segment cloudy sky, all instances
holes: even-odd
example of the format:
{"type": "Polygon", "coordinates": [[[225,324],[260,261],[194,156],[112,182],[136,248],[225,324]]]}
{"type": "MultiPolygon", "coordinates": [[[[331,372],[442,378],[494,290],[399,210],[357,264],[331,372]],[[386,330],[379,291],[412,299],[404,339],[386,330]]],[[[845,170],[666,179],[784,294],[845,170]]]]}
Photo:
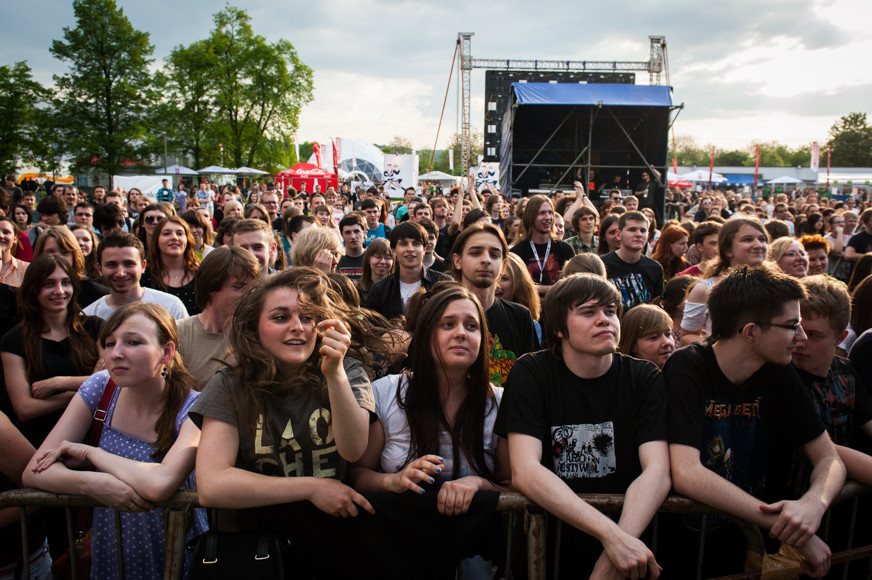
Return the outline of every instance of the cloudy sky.
{"type": "MultiPolygon", "coordinates": [[[[828,130],[840,116],[853,112],[872,112],[872,36],[868,33],[872,4],[867,0],[737,0],[709,2],[685,0],[610,2],[507,1],[496,3],[443,0],[436,2],[389,0],[238,0],[233,4],[248,11],[255,31],[273,41],[283,37],[294,44],[302,60],[315,70],[315,100],[301,114],[300,140],[325,140],[336,136],[387,144],[395,134],[410,139],[418,148],[433,146],[458,31],[471,31],[473,58],[645,61],[648,56],[648,34],[666,36],[670,82],[674,89],[674,102],[686,104],[675,125],[676,133],[724,148],[743,148],[753,141],[777,141],[794,146],[827,139],[828,130]]],[[[73,26],[72,2],[31,0],[5,6],[6,24],[0,48],[0,65],[27,59],[37,79],[45,83],[67,69],[47,52],[52,39],[61,38],[63,26],[73,26]]],[[[116,0],[134,26],[151,34],[157,67],[173,47],[206,37],[212,26],[212,14],[222,9],[221,2],[150,0],[116,0]]],[[[452,81],[439,146],[458,128],[456,73],[452,81]]],[[[484,71],[472,74],[472,124],[483,126],[484,71]]],[[[648,84],[647,73],[637,73],[637,84],[648,84]]]]}

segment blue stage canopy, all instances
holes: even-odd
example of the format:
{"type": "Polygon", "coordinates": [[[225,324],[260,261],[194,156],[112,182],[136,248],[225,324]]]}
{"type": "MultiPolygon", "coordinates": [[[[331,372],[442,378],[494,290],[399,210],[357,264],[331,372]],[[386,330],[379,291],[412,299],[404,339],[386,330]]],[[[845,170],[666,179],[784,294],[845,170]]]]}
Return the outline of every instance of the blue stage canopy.
{"type": "Polygon", "coordinates": [[[672,107],[671,87],[618,84],[579,84],[557,83],[513,83],[514,103],[521,105],[594,105],[601,104],[611,106],[629,106],[672,107]]]}
{"type": "MultiPolygon", "coordinates": [[[[753,186],[754,182],[754,176],[747,174],[723,174],[727,181],[717,184],[718,185],[741,186],[749,185],[747,186],[753,186]]],[[[762,184],[763,182],[762,175],[758,175],[757,183],[762,184]]]]}

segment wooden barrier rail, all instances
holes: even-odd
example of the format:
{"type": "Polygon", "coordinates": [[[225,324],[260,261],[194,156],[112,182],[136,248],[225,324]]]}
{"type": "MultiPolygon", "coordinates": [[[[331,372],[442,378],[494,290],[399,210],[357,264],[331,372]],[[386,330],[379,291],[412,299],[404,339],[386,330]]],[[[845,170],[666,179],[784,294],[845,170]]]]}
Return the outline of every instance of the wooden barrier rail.
{"type": "MultiPolygon", "coordinates": [[[[546,580],[547,531],[546,514],[541,508],[519,493],[501,493],[496,511],[524,517],[527,553],[527,571],[529,579],[546,580]]],[[[30,489],[20,489],[0,493],[0,509],[14,507],[20,508],[24,572],[22,577],[28,577],[27,512],[27,507],[64,507],[67,512],[67,532],[69,544],[73,544],[73,523],[72,509],[82,507],[100,507],[104,505],[88,497],[57,494],[30,489]]],[[[182,579],[187,528],[187,512],[200,506],[197,493],[194,489],[176,492],[169,500],[156,504],[165,510],[167,521],[166,545],[165,580],[182,579]]],[[[695,514],[728,516],[708,506],[678,495],[669,495],[660,507],[657,514],[695,514]]],[[[619,494],[579,494],[580,498],[596,509],[608,514],[618,513],[623,506],[624,496],[619,494]]],[[[763,555],[764,541],[759,527],[731,517],[743,532],[750,551],[763,555]]],[[[851,500],[855,502],[850,532],[852,538],[856,514],[856,501],[871,489],[849,481],[833,504],[851,500]]],[[[872,556],[872,545],[846,550],[832,556],[834,565],[872,556]]],[[[705,532],[704,527],[698,552],[697,579],[701,576],[703,551],[705,546],[705,532]]],[[[760,578],[759,574],[732,575],[731,579],[760,578]]],[[[511,561],[511,526],[508,541],[508,561],[511,561]]],[[[825,533],[829,523],[828,515],[821,527],[825,533]]],[[[73,579],[78,578],[73,557],[73,579]]],[[[511,573],[507,566],[507,578],[511,579],[511,573]]],[[[120,526],[120,520],[116,517],[116,526],[120,526]]]]}

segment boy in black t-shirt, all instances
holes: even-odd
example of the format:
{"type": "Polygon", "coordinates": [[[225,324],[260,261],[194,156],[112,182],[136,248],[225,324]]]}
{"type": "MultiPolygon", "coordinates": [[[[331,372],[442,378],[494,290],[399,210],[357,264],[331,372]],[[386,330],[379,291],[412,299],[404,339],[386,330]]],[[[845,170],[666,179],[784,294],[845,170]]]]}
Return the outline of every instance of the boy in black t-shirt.
{"type": "Polygon", "coordinates": [[[490,381],[499,387],[505,382],[514,363],[521,355],[540,349],[530,311],[525,306],[495,298],[495,290],[506,262],[507,243],[501,230],[493,224],[478,222],[466,227],[458,236],[452,251],[452,269],[450,273],[462,285],[474,293],[481,303],[485,312],[489,334],[487,347],[490,381]]]}
{"type": "Polygon", "coordinates": [[[520,357],[511,370],[494,432],[508,437],[513,486],[567,524],[562,530],[560,577],[613,577],[657,578],[661,571],[652,553],[639,539],[670,489],[668,449],[666,439],[666,401],[663,377],[653,364],[614,353],[619,340],[620,298],[614,286],[593,274],[578,274],[559,281],[547,294],[543,308],[543,338],[550,349],[520,357]],[[624,507],[617,523],[584,502],[575,493],[626,493],[624,507]]]}
{"type": "Polygon", "coordinates": [[[618,224],[620,232],[620,245],[618,249],[603,255],[602,260],[607,272],[607,278],[620,291],[623,308],[627,310],[640,304],[649,303],[663,294],[664,278],[662,265],[643,254],[648,237],[649,224],[643,213],[630,211],[620,216],[618,224]]]}
{"type": "MultiPolygon", "coordinates": [[[[798,281],[768,268],[740,266],[712,290],[708,300],[714,342],[694,344],[675,352],[664,367],[669,401],[669,447],[674,489],[680,493],[740,519],[767,528],[771,536],[798,549],[806,559],[801,566],[811,576],[825,576],[830,565],[830,549],[815,535],[823,515],[844,484],[845,469],[814,408],[810,397],[790,362],[798,342],[807,338],[800,324],[800,302],[807,294],[798,281]],[[798,446],[812,464],[809,490],[797,501],[779,501],[792,453],[798,446]]],[[[706,544],[713,549],[705,564],[713,564],[711,557],[728,554],[727,542],[709,535],[706,544]]],[[[719,575],[742,569],[741,557],[738,562],[726,560],[715,565],[733,569],[704,570],[704,575],[719,575]]],[[[716,518],[709,532],[727,533],[728,527],[716,518]]]]}

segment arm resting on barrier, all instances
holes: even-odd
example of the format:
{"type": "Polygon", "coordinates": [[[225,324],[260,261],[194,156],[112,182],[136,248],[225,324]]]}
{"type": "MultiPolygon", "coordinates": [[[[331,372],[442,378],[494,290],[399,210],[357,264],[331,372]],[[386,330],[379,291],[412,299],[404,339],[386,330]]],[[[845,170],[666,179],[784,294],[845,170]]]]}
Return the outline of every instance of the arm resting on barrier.
{"type": "Polygon", "coordinates": [[[872,456],[857,450],[848,447],[836,445],[839,455],[846,467],[847,473],[847,478],[861,483],[865,485],[872,485],[872,456]]]}
{"type": "MultiPolygon", "coordinates": [[[[624,577],[645,578],[658,578],[659,567],[651,551],[641,541],[625,531],[609,518],[579,498],[557,475],[541,465],[542,442],[534,437],[518,433],[509,433],[509,451],[513,484],[518,490],[540,506],[569,524],[594,537],[602,543],[605,552],[612,564],[624,577]]],[[[634,517],[628,514],[628,521],[634,521],[634,517]]]]}
{"type": "Polygon", "coordinates": [[[799,500],[778,502],[761,508],[765,512],[778,515],[778,519],[770,528],[770,535],[787,544],[800,547],[816,533],[823,515],[841,491],[845,481],[845,467],[827,433],[823,432],[816,438],[801,447],[813,466],[809,488],[799,500]]]}
{"type": "Polygon", "coordinates": [[[239,444],[238,428],[230,423],[204,416],[200,443],[196,463],[198,492],[202,506],[237,509],[266,506],[307,500],[323,511],[335,516],[352,517],[358,514],[357,505],[374,514],[373,508],[365,498],[347,486],[334,479],[310,477],[273,477],[249,471],[235,467],[239,444]]]}
{"type": "Polygon", "coordinates": [[[110,474],[131,486],[142,497],[151,502],[164,501],[173,495],[193,470],[200,432],[189,418],[182,425],[178,437],[160,463],[149,463],[128,459],[89,445],[64,441],[58,447],[37,454],[37,464],[34,469],[42,472],[51,465],[68,457],[91,464],[99,470],[110,474]]]}

